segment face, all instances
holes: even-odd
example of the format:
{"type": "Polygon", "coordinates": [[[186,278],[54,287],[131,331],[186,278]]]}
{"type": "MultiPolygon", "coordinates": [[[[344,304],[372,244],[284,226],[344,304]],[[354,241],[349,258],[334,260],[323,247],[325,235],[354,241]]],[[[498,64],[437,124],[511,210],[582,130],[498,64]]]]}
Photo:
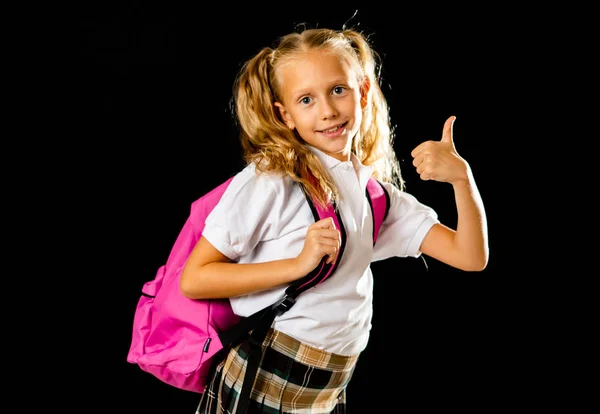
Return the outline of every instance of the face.
{"type": "Polygon", "coordinates": [[[279,72],[283,102],[275,103],[288,127],[297,131],[304,141],[338,160],[349,161],[352,139],[359,131],[362,118],[362,109],[366,100],[366,94],[368,90],[368,81],[359,86],[356,76],[347,63],[334,54],[316,50],[312,50],[291,62],[279,72]]]}

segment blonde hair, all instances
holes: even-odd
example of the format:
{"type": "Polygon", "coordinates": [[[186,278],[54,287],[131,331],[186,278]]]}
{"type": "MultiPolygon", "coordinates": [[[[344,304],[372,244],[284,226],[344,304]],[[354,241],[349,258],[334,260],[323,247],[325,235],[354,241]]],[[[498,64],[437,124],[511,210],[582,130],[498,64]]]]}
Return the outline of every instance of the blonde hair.
{"type": "Polygon", "coordinates": [[[254,163],[258,171],[286,174],[290,176],[323,205],[340,197],[337,189],[316,156],[296,132],[287,127],[274,103],[282,100],[280,84],[278,78],[279,71],[301,53],[314,49],[332,51],[344,57],[356,74],[360,85],[366,77],[371,80],[359,134],[352,141],[352,151],[363,164],[375,167],[373,177],[383,182],[391,182],[404,190],[404,183],[393,147],[393,131],[390,125],[388,104],[380,88],[380,59],[361,32],[352,29],[336,30],[317,28],[288,34],[280,38],[277,46],[263,48],[253,57],[244,63],[235,81],[233,93],[235,114],[239,123],[244,160],[248,163],[254,163]]]}

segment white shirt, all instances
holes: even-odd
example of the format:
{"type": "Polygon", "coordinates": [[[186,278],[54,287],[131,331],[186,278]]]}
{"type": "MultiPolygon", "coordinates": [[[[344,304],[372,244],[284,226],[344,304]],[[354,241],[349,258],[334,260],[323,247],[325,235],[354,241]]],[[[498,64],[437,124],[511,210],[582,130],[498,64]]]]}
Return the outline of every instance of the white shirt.
{"type": "MultiPolygon", "coordinates": [[[[383,183],[390,195],[390,207],[388,215],[381,228],[375,248],[372,242],[372,218],[368,201],[365,195],[367,181],[374,168],[364,165],[352,154],[352,161],[342,162],[311,147],[326,167],[341,194],[341,200],[338,205],[347,236],[346,246],[341,260],[334,274],[321,284],[300,294],[295,303],[287,312],[275,319],[274,328],[316,348],[342,355],[356,355],[366,348],[371,327],[373,278],[369,263],[392,257],[418,257],[421,253],[419,249],[422,240],[433,224],[438,222],[437,214],[429,207],[417,201],[412,195],[400,191],[390,184],[383,183]]],[[[290,178],[277,175],[257,174],[254,165],[248,165],[234,177],[218,204],[207,217],[203,236],[224,255],[237,263],[255,263],[297,257],[302,250],[307,229],[315,220],[302,190],[290,178]]],[[[262,292],[230,298],[231,305],[237,315],[248,316],[279,300],[284,294],[286,285],[262,292]]]]}

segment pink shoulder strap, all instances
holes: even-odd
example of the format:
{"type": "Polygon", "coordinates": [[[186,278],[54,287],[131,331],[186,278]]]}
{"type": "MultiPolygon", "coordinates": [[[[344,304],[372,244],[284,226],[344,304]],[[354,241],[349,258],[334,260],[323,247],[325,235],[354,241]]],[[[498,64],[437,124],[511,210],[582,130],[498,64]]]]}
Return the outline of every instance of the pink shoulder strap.
{"type": "Polygon", "coordinates": [[[390,205],[389,195],[387,191],[379,181],[371,177],[368,182],[366,192],[370,202],[373,219],[373,242],[375,243],[382,224],[389,210],[389,203],[390,205]]]}

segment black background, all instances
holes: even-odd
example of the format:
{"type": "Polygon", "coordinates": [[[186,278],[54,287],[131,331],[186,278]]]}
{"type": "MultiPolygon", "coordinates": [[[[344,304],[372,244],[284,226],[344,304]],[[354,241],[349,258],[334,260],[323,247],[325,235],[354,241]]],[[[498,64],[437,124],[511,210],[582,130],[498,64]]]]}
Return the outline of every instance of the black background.
{"type": "Polygon", "coordinates": [[[340,28],[346,22],[367,32],[383,60],[382,87],[389,102],[396,133],[395,145],[409,193],[436,209],[442,222],[453,227],[457,221],[452,188],[449,184],[421,181],[412,167],[410,151],[422,141],[440,138],[445,118],[455,114],[454,139],[458,151],[470,164],[487,209],[490,241],[490,266],[481,273],[460,272],[428,257],[428,272],[419,259],[392,259],[372,265],[375,277],[375,310],[371,342],[361,358],[348,392],[349,413],[428,411],[441,408],[484,410],[488,407],[512,408],[513,399],[526,393],[531,368],[526,364],[515,365],[531,352],[522,340],[531,334],[522,312],[527,289],[514,289],[512,260],[522,248],[523,241],[512,233],[516,206],[505,195],[508,175],[498,167],[508,160],[507,135],[514,141],[519,139],[518,117],[528,94],[516,95],[515,72],[526,79],[531,51],[527,17],[503,9],[467,10],[446,6],[389,9],[379,4],[322,8],[296,4],[274,6],[236,5],[169,5],[126,1],[114,6],[89,6],[81,10],[76,40],[79,64],[75,67],[77,135],[81,142],[80,170],[90,172],[69,211],[85,215],[86,250],[92,263],[86,271],[99,277],[91,282],[101,301],[92,324],[92,352],[81,357],[95,362],[89,380],[83,380],[88,408],[131,413],[193,413],[199,396],[169,387],[126,361],[133,315],[142,284],[154,277],[157,268],[163,264],[189,210],[190,203],[243,167],[241,152],[229,107],[234,77],[242,62],[298,25],[340,28]]]}

